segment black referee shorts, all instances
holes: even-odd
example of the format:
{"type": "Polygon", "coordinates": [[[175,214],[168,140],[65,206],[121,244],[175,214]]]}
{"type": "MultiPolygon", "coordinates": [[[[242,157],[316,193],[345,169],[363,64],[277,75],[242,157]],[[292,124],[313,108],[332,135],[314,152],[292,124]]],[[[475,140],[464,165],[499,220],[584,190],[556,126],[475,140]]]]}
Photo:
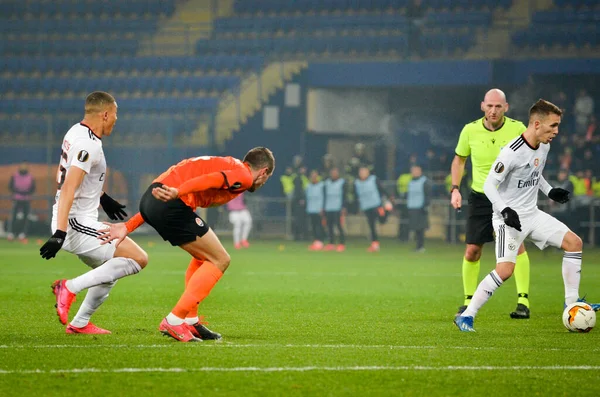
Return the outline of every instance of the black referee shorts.
{"type": "Polygon", "coordinates": [[[468,208],[466,226],[466,243],[481,245],[485,243],[494,241],[494,232],[492,222],[492,217],[493,211],[491,203],[485,194],[472,191],[471,192],[468,198],[468,208]]]}
{"type": "Polygon", "coordinates": [[[183,244],[195,241],[197,236],[201,237],[207,233],[209,228],[205,221],[180,199],[173,200],[166,202],[158,200],[152,195],[152,189],[157,186],[162,186],[162,183],[153,183],[142,196],[140,203],[140,213],[145,221],[154,228],[165,241],[169,241],[174,246],[179,246],[183,244]]]}

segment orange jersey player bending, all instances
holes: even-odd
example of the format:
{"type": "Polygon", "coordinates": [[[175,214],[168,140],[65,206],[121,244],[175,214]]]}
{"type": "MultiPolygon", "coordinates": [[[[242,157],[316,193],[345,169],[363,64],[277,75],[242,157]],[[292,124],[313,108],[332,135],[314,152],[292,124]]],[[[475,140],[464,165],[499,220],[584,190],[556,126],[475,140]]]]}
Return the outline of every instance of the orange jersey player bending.
{"type": "Polygon", "coordinates": [[[164,334],[183,342],[198,341],[205,339],[220,339],[221,335],[211,331],[200,323],[198,316],[198,304],[207,297],[230,264],[230,257],[215,234],[195,212],[196,207],[209,207],[223,205],[245,191],[253,192],[264,184],[273,173],[275,162],[272,152],[265,147],[258,147],[249,151],[241,161],[232,157],[219,157],[205,156],[183,160],[170,168],[156,179],[142,196],[140,203],[140,212],[125,223],[112,224],[98,237],[106,242],[117,240],[117,245],[130,233],[145,222],[154,228],[164,240],[187,251],[193,257],[185,274],[185,290],[174,308],[160,323],[159,330],[164,334]]]}

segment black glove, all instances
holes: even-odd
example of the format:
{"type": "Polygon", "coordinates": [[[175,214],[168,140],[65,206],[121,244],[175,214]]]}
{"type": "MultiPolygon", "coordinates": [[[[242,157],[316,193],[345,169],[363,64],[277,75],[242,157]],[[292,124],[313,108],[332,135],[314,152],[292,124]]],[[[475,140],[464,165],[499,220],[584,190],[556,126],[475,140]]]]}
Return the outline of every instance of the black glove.
{"type": "Polygon", "coordinates": [[[127,206],[121,204],[112,198],[104,192],[100,198],[100,203],[103,209],[108,216],[112,220],[123,220],[127,217],[127,213],[122,210],[127,206]]]}
{"type": "Polygon", "coordinates": [[[55,257],[57,253],[61,248],[65,240],[66,236],[66,232],[61,230],[57,230],[52,236],[40,249],[40,254],[43,258],[48,260],[55,257]]]}
{"type": "Polygon", "coordinates": [[[517,212],[510,208],[511,207],[506,207],[505,209],[501,211],[504,221],[507,226],[512,227],[519,231],[523,231],[521,229],[521,224],[517,212]]]}
{"type": "Polygon", "coordinates": [[[568,202],[570,199],[570,192],[564,189],[560,188],[553,188],[548,192],[548,197],[556,202],[563,204],[568,202]]]}

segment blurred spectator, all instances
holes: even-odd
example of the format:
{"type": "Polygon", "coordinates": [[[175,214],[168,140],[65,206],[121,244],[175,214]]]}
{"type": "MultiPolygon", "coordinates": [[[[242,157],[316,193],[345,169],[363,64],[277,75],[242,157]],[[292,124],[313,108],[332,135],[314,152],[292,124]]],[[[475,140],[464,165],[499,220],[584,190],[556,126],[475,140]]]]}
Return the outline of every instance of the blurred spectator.
{"type": "Polygon", "coordinates": [[[586,132],[586,137],[585,137],[587,142],[597,142],[598,140],[598,136],[596,135],[597,131],[597,119],[595,115],[591,115],[589,123],[586,132]]]}
{"type": "Polygon", "coordinates": [[[324,204],[325,199],[324,182],[320,180],[320,176],[317,170],[312,170],[310,174],[309,183],[306,189],[306,213],[310,221],[312,233],[313,233],[313,243],[309,246],[309,250],[314,251],[318,251],[324,249],[324,242],[325,234],[323,226],[324,204]]]}
{"type": "Polygon", "coordinates": [[[288,166],[285,170],[284,175],[280,176],[280,181],[282,186],[282,190],[283,194],[286,198],[291,199],[293,194],[294,188],[294,180],[296,176],[292,167],[288,166]]]}
{"type": "Polygon", "coordinates": [[[252,218],[250,213],[246,206],[244,197],[245,193],[242,193],[226,204],[229,214],[229,220],[233,227],[233,240],[235,249],[249,248],[248,236],[252,227],[252,218]]]}
{"type": "Polygon", "coordinates": [[[411,180],[408,185],[407,200],[408,215],[410,228],[414,233],[416,244],[415,252],[425,252],[424,243],[424,237],[425,231],[429,228],[428,213],[428,208],[430,197],[430,187],[428,182],[428,178],[423,175],[421,166],[414,164],[411,168],[411,180]]]}
{"type": "Polygon", "coordinates": [[[322,168],[319,173],[321,178],[326,180],[329,176],[332,169],[335,168],[335,160],[332,154],[325,154],[322,159],[322,168]]]}
{"type": "Polygon", "coordinates": [[[567,170],[571,168],[572,158],[572,150],[570,147],[566,146],[565,148],[564,146],[563,152],[559,157],[559,164],[560,168],[564,169],[568,169],[567,170]]]}
{"type": "Polygon", "coordinates": [[[576,99],[574,109],[576,128],[576,134],[585,134],[591,117],[594,111],[594,101],[592,97],[588,95],[586,89],[581,89],[576,99]]]}
{"type": "Polygon", "coordinates": [[[407,194],[408,190],[408,186],[413,176],[409,173],[404,173],[406,174],[401,174],[397,180],[396,188],[399,201],[397,203],[397,208],[399,212],[398,234],[397,236],[399,240],[404,242],[408,241],[409,237],[408,211],[406,201],[407,194]]]}
{"type": "Polygon", "coordinates": [[[529,76],[526,84],[516,89],[509,97],[510,108],[509,109],[511,117],[515,119],[526,123],[529,117],[529,109],[537,97],[537,93],[538,91],[536,87],[532,76],[529,76]]]}
{"type": "Polygon", "coordinates": [[[26,235],[30,210],[31,197],[36,188],[34,178],[29,172],[29,168],[27,163],[23,162],[19,167],[18,171],[13,174],[9,182],[9,189],[12,194],[13,204],[11,221],[7,237],[9,241],[12,241],[16,235],[21,242],[26,243],[27,241],[26,235]]]}
{"type": "Polygon", "coordinates": [[[346,183],[345,179],[340,177],[339,169],[335,167],[330,170],[329,178],[324,181],[325,199],[324,209],[329,237],[329,243],[323,248],[327,251],[335,250],[341,252],[345,250],[345,235],[342,224],[346,213],[346,183]],[[335,228],[337,228],[339,233],[339,244],[335,248],[335,228]]]}
{"type": "Polygon", "coordinates": [[[564,110],[568,109],[568,99],[567,95],[564,91],[560,90],[562,91],[554,91],[554,93],[551,97],[551,102],[558,106],[561,110],[565,111],[564,110]]]}
{"type": "Polygon", "coordinates": [[[304,166],[304,161],[302,156],[300,155],[295,155],[293,158],[292,163],[292,167],[294,172],[297,173],[299,169],[303,166],[304,166]]]}
{"type": "Polygon", "coordinates": [[[359,170],[361,167],[365,167],[369,169],[369,173],[373,171],[373,164],[368,158],[366,154],[366,146],[362,143],[357,143],[354,147],[354,151],[352,156],[348,162],[346,166],[346,171],[347,175],[352,176],[355,180],[358,176],[359,170]]]}
{"type": "Polygon", "coordinates": [[[291,209],[292,213],[292,232],[295,241],[304,241],[307,237],[307,228],[305,212],[306,200],[306,195],[305,190],[308,185],[308,179],[306,176],[306,167],[301,165],[298,169],[294,179],[294,187],[292,197],[291,209]]]}
{"type": "MultiPolygon", "coordinates": [[[[574,200],[569,201],[567,204],[559,204],[549,199],[550,211],[549,213],[568,226],[572,228],[573,224],[572,218],[574,206],[574,200]]],[[[573,182],[569,178],[569,171],[563,168],[559,170],[557,178],[557,185],[555,186],[566,190],[573,194],[574,190],[573,182]]]]}

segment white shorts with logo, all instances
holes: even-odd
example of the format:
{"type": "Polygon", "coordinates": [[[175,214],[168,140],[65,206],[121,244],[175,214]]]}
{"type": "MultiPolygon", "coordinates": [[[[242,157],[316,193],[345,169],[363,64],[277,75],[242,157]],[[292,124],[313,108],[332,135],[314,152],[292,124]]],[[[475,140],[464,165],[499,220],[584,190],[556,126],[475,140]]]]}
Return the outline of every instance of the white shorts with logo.
{"type": "MultiPolygon", "coordinates": [[[[116,249],[113,243],[101,245],[101,241],[96,237],[100,234],[97,230],[103,229],[106,225],[93,218],[81,217],[74,217],[69,219],[67,230],[67,235],[64,243],[62,249],[76,255],[87,265],[93,268],[97,267],[113,257],[116,249]]],[[[52,220],[52,233],[56,231],[57,227],[55,219],[52,220]]]]}
{"type": "Polygon", "coordinates": [[[566,225],[550,215],[538,209],[533,214],[520,217],[521,229],[523,230],[520,232],[513,228],[506,225],[503,220],[494,216],[493,221],[493,225],[495,233],[496,253],[497,263],[504,262],[509,262],[516,263],[516,259],[519,247],[524,241],[527,238],[535,244],[541,250],[549,246],[560,248],[565,235],[570,230],[566,225]]]}

